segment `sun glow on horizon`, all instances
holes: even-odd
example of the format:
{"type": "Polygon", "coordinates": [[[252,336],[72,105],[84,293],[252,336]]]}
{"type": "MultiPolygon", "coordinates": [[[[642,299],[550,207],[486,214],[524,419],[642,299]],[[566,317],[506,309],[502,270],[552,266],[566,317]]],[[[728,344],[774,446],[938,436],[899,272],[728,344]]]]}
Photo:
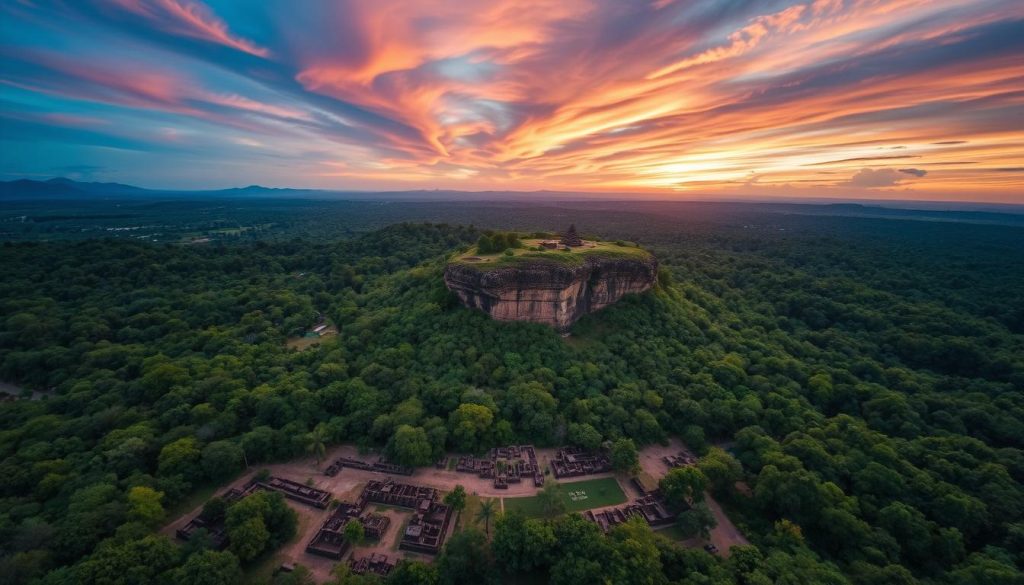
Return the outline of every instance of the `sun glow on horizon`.
{"type": "Polygon", "coordinates": [[[0,5],[3,59],[0,172],[7,178],[56,175],[186,188],[250,184],[341,189],[421,188],[683,192],[735,195],[971,200],[1024,203],[1024,4],[1010,0],[894,1],[815,0],[754,3],[724,11],[718,2],[606,2],[594,0],[486,0],[468,10],[456,0],[298,3],[273,0],[256,5],[194,0],[83,0],[76,2],[11,2],[0,5]]]}

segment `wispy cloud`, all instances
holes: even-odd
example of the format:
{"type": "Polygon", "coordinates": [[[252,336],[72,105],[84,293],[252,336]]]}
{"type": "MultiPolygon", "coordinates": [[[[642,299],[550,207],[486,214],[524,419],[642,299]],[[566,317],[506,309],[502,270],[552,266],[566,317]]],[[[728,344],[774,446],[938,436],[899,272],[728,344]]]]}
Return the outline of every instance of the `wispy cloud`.
{"type": "Polygon", "coordinates": [[[910,168],[903,168],[898,170],[898,172],[910,175],[920,178],[927,175],[927,171],[922,169],[910,168]]]}
{"type": "MultiPolygon", "coordinates": [[[[110,144],[149,153],[138,173],[200,157],[221,175],[234,172],[242,182],[369,188],[433,187],[731,192],[756,187],[809,195],[897,187],[918,197],[1024,199],[1024,185],[1014,169],[1021,167],[1021,130],[1006,122],[1024,116],[1020,80],[1024,72],[1024,5],[1010,0],[857,2],[844,0],[649,2],[601,0],[480,0],[471,11],[455,0],[307,1],[270,0],[246,4],[179,0],[41,0],[0,6],[2,29],[0,102],[18,130],[7,137],[42,153],[55,144],[72,144],[85,162],[105,161],[110,144]]],[[[0,171],[9,174],[33,159],[14,157],[0,171]]],[[[52,159],[21,171],[42,172],[56,164],[52,159]]]]}

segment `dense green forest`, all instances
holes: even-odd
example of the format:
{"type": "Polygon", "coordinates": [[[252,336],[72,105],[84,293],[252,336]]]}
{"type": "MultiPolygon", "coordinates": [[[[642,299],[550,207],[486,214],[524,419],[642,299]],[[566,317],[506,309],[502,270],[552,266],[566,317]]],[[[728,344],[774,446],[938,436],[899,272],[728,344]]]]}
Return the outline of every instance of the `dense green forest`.
{"type": "MultiPolygon", "coordinates": [[[[720,444],[740,463],[750,494],[737,493],[732,481],[712,481],[712,489],[754,544],[735,550],[728,560],[677,545],[631,522],[605,535],[576,515],[536,521],[509,516],[497,520],[490,539],[475,530],[456,534],[435,564],[401,563],[388,583],[496,582],[525,576],[555,584],[593,583],[596,574],[612,583],[759,584],[1024,584],[1024,230],[1009,226],[743,213],[723,217],[678,209],[655,215],[594,210],[569,211],[582,233],[641,242],[662,261],[658,287],[580,321],[567,341],[543,325],[492,322],[484,314],[460,308],[440,278],[446,259],[478,242],[484,227],[527,230],[556,229],[563,216],[525,210],[506,214],[486,206],[452,215],[465,226],[402,223],[341,239],[321,237],[182,246],[118,240],[3,244],[0,248],[0,378],[45,396],[0,403],[0,583],[236,583],[251,562],[294,532],[294,520],[274,498],[226,510],[230,526],[260,532],[260,548],[214,552],[192,544],[183,547],[156,533],[168,510],[203,486],[233,478],[244,466],[305,455],[314,428],[333,442],[354,442],[398,452],[410,436],[441,450],[477,451],[516,440],[548,445],[629,437],[641,446],[675,434],[700,453],[720,444]],[[287,348],[285,340],[313,323],[321,311],[342,333],[305,352],[287,348]]],[[[369,578],[340,576],[340,583],[370,582],[369,578]]]]}

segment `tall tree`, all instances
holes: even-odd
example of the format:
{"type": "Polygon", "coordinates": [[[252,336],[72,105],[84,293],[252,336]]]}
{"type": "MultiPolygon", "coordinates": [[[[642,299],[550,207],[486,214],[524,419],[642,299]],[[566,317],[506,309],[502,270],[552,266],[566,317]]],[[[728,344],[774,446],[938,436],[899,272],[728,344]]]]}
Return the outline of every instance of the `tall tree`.
{"type": "Polygon", "coordinates": [[[316,467],[319,468],[326,451],[327,429],[325,424],[321,423],[316,426],[307,436],[307,447],[308,451],[314,454],[316,458],[316,467]]]}
{"type": "Polygon", "coordinates": [[[494,581],[494,573],[491,555],[485,535],[476,529],[469,529],[457,533],[450,538],[445,548],[437,560],[437,564],[441,585],[456,585],[470,583],[488,584],[494,581]]]}
{"type": "Polygon", "coordinates": [[[228,552],[221,552],[210,550],[204,550],[191,555],[184,564],[173,572],[171,582],[176,583],[187,583],[195,585],[234,585],[241,582],[243,575],[236,556],[228,552]]]}
{"type": "Polygon", "coordinates": [[[537,497],[544,515],[548,517],[553,517],[564,513],[566,509],[566,505],[563,496],[561,485],[552,481],[546,483],[542,489],[538,492],[537,497]]]}
{"type": "Polygon", "coordinates": [[[423,427],[416,427],[406,424],[399,425],[388,442],[385,450],[390,460],[398,464],[416,467],[425,466],[431,464],[433,459],[433,450],[426,432],[423,427]]]}
{"type": "Polygon", "coordinates": [[[480,508],[477,513],[477,521],[483,521],[485,525],[485,532],[488,537],[490,536],[489,527],[491,518],[495,515],[497,498],[482,499],[480,508]]]}
{"type": "Polygon", "coordinates": [[[705,539],[710,538],[710,530],[717,526],[717,521],[705,502],[697,502],[679,514],[677,518],[677,524],[685,535],[689,537],[695,536],[699,536],[705,539]]]}
{"type": "Polygon", "coordinates": [[[695,467],[686,466],[672,469],[660,480],[659,485],[666,502],[673,508],[677,510],[682,510],[704,499],[704,491],[707,486],[707,479],[701,471],[695,467]]]}
{"type": "Polygon", "coordinates": [[[462,511],[465,507],[467,497],[465,488],[461,484],[457,484],[444,498],[444,503],[451,507],[456,513],[456,524],[457,526],[462,511]]]}
{"type": "Polygon", "coordinates": [[[718,447],[712,447],[707,454],[700,459],[697,464],[698,469],[707,477],[711,489],[716,492],[725,492],[732,489],[736,481],[740,480],[742,476],[742,468],[739,462],[729,453],[718,447]]]}
{"type": "Polygon", "coordinates": [[[613,468],[621,472],[631,473],[636,472],[639,468],[639,455],[635,444],[633,440],[628,438],[620,438],[611,443],[610,454],[610,458],[613,468]]]}

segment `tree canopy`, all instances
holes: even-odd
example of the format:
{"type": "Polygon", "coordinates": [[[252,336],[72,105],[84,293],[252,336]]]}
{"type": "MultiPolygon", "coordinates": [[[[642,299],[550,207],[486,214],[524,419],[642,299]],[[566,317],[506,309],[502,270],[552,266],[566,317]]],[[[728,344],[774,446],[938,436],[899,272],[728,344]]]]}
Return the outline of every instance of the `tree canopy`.
{"type": "MultiPolygon", "coordinates": [[[[512,443],[644,446],[677,435],[703,457],[684,480],[668,486],[674,500],[695,510],[690,526],[702,526],[698,495],[706,488],[724,501],[754,543],[723,562],[700,551],[681,551],[631,525],[606,538],[570,515],[543,521],[556,535],[555,555],[535,567],[556,583],[583,583],[587,575],[697,583],[830,582],[1012,583],[1020,575],[1024,508],[1024,279],[1018,227],[789,215],[684,218],[668,208],[663,217],[580,209],[574,221],[588,232],[645,244],[669,273],[651,293],[629,297],[578,322],[568,341],[539,324],[494,322],[478,311],[463,310],[442,283],[445,258],[471,249],[484,233],[474,227],[400,224],[354,237],[167,246],[123,239],[2,244],[0,292],[0,380],[26,388],[25,397],[0,403],[0,572],[18,583],[105,582],[110,574],[142,582],[210,566],[227,581],[259,556],[280,546],[296,530],[285,505],[257,495],[208,514],[224,517],[233,544],[220,557],[178,548],[153,535],[164,515],[202,487],[218,485],[250,465],[307,455],[313,442],[371,445],[408,464],[434,463],[445,451],[475,453],[512,443]],[[318,321],[318,313],[340,329],[302,352],[289,342],[318,321]]],[[[437,565],[437,579],[448,583],[469,562],[528,570],[511,536],[500,556],[483,535],[460,538],[455,555],[437,565]]],[[[478,225],[544,227],[548,218],[507,210],[478,225]]]]}

